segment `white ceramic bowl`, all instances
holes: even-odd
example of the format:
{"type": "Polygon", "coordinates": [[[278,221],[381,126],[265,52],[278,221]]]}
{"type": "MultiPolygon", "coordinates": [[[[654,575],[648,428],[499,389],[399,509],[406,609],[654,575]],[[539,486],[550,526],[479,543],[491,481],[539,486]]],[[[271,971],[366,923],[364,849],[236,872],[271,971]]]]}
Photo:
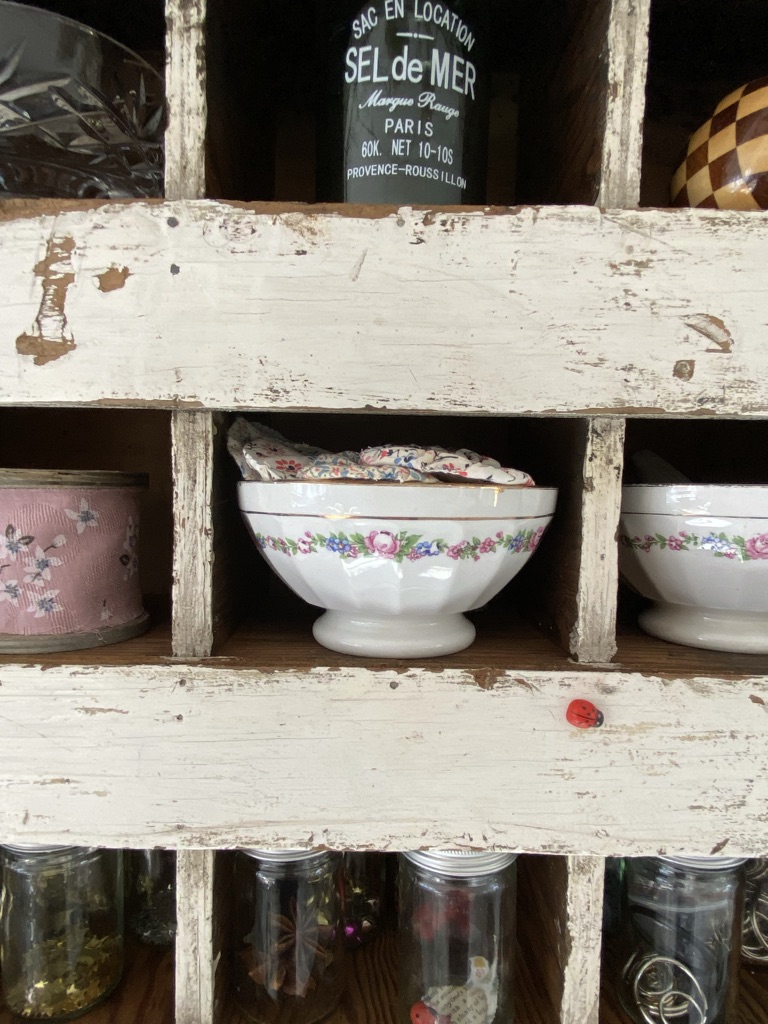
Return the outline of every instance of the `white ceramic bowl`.
{"type": "Polygon", "coordinates": [[[554,513],[557,491],[549,488],[516,488],[488,485],[345,482],[239,482],[239,506],[258,548],[274,571],[306,602],[328,610],[314,623],[313,634],[323,646],[346,653],[379,657],[422,657],[453,653],[471,645],[476,629],[461,613],[484,605],[520,570],[538,545],[554,513]]]}
{"type": "Polygon", "coordinates": [[[640,614],[639,623],[647,633],[680,644],[716,650],[749,653],[768,653],[768,486],[634,485],[623,488],[619,557],[620,572],[637,591],[654,603],[640,614]]]}

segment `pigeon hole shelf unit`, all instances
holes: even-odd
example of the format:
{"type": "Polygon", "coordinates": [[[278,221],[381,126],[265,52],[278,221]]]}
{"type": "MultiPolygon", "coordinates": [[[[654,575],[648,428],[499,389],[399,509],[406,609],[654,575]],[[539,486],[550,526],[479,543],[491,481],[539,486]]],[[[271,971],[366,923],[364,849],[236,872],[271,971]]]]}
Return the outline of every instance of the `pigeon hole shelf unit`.
{"type": "MultiPolygon", "coordinates": [[[[768,855],[768,660],[671,646],[638,633],[618,581],[616,539],[624,461],[647,445],[692,472],[766,480],[768,349],[765,344],[767,223],[761,215],[663,208],[664,139],[677,144],[702,110],[687,57],[677,79],[671,53],[690,4],[659,0],[553,0],[544,4],[491,2],[498,41],[488,208],[430,209],[322,206],[312,204],[312,111],[304,90],[254,92],[290,30],[298,55],[308,46],[311,2],[246,4],[235,0],[166,0],[165,69],[169,108],[164,201],[8,201],[0,204],[0,446],[2,465],[145,470],[151,476],[143,529],[143,582],[154,617],[149,633],[119,645],[65,654],[0,656],[0,839],[9,842],[59,842],[177,849],[178,935],[174,959],[134,951],[125,985],[83,1021],[232,1024],[240,1019],[227,998],[226,916],[228,851],[237,846],[280,845],[393,851],[450,844],[518,850],[520,856],[519,1024],[613,1024],[618,1014],[600,979],[605,858],[658,853],[768,855]],[[556,521],[517,585],[477,616],[478,639],[466,652],[443,659],[386,662],[335,655],[313,643],[308,614],[261,567],[237,514],[225,429],[238,412],[269,421],[290,437],[351,445],[430,435],[512,459],[561,491],[556,521]],[[601,729],[573,730],[564,711],[575,696],[593,700],[606,715],[601,729]],[[504,40],[531,38],[535,61],[504,57],[504,40]]],[[[391,936],[368,948],[352,963],[348,996],[332,1022],[394,1023],[395,957],[391,936]]],[[[737,53],[736,39],[760,38],[760,4],[739,0],[724,22],[712,0],[699,0],[696,30],[703,74],[734,87],[743,77],[734,57],[713,67],[712,52],[737,53]]],[[[744,970],[740,1024],[768,1024],[768,979],[744,970]]]]}

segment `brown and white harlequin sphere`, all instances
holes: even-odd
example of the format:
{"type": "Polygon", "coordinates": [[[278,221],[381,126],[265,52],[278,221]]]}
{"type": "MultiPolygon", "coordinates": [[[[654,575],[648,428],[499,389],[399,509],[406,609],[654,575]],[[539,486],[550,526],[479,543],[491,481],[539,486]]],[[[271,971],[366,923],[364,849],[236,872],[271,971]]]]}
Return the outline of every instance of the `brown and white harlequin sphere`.
{"type": "Polygon", "coordinates": [[[720,102],[711,118],[696,131],[689,141],[686,158],[673,176],[671,191],[673,206],[746,210],[768,210],[768,76],[753,81],[732,92],[720,102]]]}

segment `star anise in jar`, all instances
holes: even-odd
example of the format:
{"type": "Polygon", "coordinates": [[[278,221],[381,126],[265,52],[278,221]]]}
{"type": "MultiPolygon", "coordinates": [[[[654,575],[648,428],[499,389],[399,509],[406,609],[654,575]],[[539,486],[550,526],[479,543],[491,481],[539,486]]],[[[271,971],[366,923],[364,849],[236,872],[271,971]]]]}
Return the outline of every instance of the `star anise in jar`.
{"type": "Polygon", "coordinates": [[[310,905],[299,905],[293,896],[290,901],[288,915],[270,914],[272,937],[271,948],[266,951],[250,949],[241,955],[250,964],[249,977],[272,992],[282,991],[285,995],[303,997],[317,986],[313,971],[322,970],[332,962],[333,954],[329,944],[333,940],[334,928],[320,920],[316,910],[310,905]]]}

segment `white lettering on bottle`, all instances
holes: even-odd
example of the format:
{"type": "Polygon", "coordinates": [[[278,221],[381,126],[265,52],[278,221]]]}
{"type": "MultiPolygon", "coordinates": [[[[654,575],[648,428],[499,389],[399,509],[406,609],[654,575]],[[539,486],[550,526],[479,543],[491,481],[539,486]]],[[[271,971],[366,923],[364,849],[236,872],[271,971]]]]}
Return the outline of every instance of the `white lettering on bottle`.
{"type": "Polygon", "coordinates": [[[376,83],[388,81],[388,74],[380,74],[379,65],[380,53],[378,47],[367,46],[359,47],[349,47],[345,57],[347,68],[345,75],[345,80],[348,84],[372,82],[376,83]]]}
{"type": "Polygon", "coordinates": [[[383,95],[381,89],[377,89],[364,101],[358,105],[359,109],[374,108],[380,107],[389,109],[391,113],[400,107],[411,107],[415,104],[413,98],[409,97],[388,97],[383,95]]]}
{"type": "Polygon", "coordinates": [[[356,40],[361,39],[366,33],[371,31],[378,23],[378,16],[375,8],[370,6],[367,12],[363,12],[359,17],[353,20],[352,25],[353,34],[356,40]]]}
{"type": "Polygon", "coordinates": [[[409,48],[407,44],[403,50],[401,55],[393,59],[391,72],[393,80],[399,82],[408,81],[414,84],[420,84],[423,78],[424,65],[421,60],[414,58],[409,61],[409,48]]]}
{"type": "Polygon", "coordinates": [[[385,16],[386,20],[392,20],[404,17],[404,0],[385,0],[385,16]]]}
{"type": "Polygon", "coordinates": [[[437,102],[436,93],[428,92],[423,92],[419,97],[417,106],[421,109],[428,109],[434,112],[441,113],[449,120],[459,117],[459,110],[437,102]]]}
{"type": "Polygon", "coordinates": [[[459,42],[466,47],[467,51],[471,52],[475,44],[475,37],[467,25],[456,13],[446,10],[442,3],[435,3],[430,0],[414,0],[414,19],[433,24],[456,36],[459,42]]]}
{"type": "Polygon", "coordinates": [[[435,88],[449,89],[464,95],[470,95],[475,100],[475,85],[477,78],[475,65],[458,55],[433,49],[430,84],[435,88]]]}

